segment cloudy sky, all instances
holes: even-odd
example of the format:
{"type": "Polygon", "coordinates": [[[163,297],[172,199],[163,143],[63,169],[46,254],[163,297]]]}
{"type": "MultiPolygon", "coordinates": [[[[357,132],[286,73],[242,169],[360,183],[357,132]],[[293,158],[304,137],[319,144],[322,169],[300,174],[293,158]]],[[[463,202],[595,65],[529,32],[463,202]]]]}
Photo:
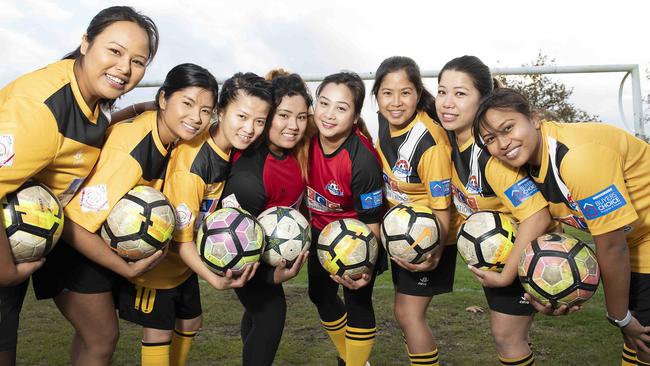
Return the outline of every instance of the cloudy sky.
{"type": "MultiPolygon", "coordinates": [[[[306,75],[323,75],[345,69],[362,73],[373,72],[382,60],[393,55],[405,55],[414,58],[423,70],[440,69],[449,59],[465,54],[475,54],[491,67],[515,67],[532,61],[540,50],[561,65],[639,64],[643,78],[644,95],[648,95],[649,83],[645,79],[650,63],[650,43],[647,24],[650,20],[649,6],[635,1],[477,1],[413,1],[409,0],[341,1],[184,0],[180,1],[151,0],[123,1],[67,0],[63,1],[35,0],[4,0],[0,6],[0,87],[22,74],[51,62],[76,47],[90,19],[101,9],[110,5],[130,5],[153,18],[161,32],[160,52],[146,73],[145,80],[160,80],[172,66],[184,62],[193,62],[208,68],[220,79],[238,71],[251,71],[262,74],[273,68],[281,67],[306,75]]],[[[602,120],[632,129],[631,87],[628,79],[623,100],[628,121],[623,122],[619,116],[617,92],[623,73],[610,74],[586,74],[563,76],[558,79],[575,88],[572,102],[591,113],[599,115],[602,120]]],[[[151,98],[154,90],[142,89],[125,98],[120,104],[151,98]]],[[[364,113],[373,130],[374,101],[367,99],[364,113]]],[[[428,88],[435,89],[435,80],[427,80],[428,88]]]]}

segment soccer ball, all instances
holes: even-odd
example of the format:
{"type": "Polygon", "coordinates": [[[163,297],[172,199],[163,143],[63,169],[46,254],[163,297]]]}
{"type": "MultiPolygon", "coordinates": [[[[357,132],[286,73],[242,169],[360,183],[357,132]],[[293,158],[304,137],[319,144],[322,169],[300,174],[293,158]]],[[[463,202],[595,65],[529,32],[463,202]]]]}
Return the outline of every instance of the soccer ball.
{"type": "Polygon", "coordinates": [[[300,253],[310,245],[311,237],[311,232],[309,224],[302,214],[293,208],[280,206],[267,209],[257,217],[265,233],[266,247],[262,255],[262,260],[272,266],[277,266],[281,264],[283,258],[290,264],[297,258],[300,253]]]}
{"type": "Polygon", "coordinates": [[[218,275],[224,275],[229,268],[235,273],[241,273],[246,265],[259,261],[264,248],[264,235],[262,227],[254,217],[244,210],[236,208],[223,208],[208,215],[201,224],[197,234],[196,242],[199,255],[207,267],[218,275]]]}
{"type": "Polygon", "coordinates": [[[412,263],[420,263],[424,260],[426,255],[431,252],[439,246],[440,242],[439,231],[440,233],[439,225],[436,218],[431,209],[425,206],[410,204],[398,204],[387,212],[383,219],[381,230],[381,240],[387,252],[390,256],[399,258],[412,263]]]}
{"type": "Polygon", "coordinates": [[[378,244],[376,238],[367,225],[356,219],[348,218],[344,218],[330,223],[323,229],[318,239],[317,248],[318,259],[321,264],[330,274],[342,276],[347,275],[353,279],[357,279],[364,273],[371,273],[378,256],[378,244]]]}
{"type": "Polygon", "coordinates": [[[53,193],[44,184],[31,180],[25,183],[14,192],[6,195],[0,202],[1,207],[0,216],[4,225],[14,259],[16,263],[35,261],[46,255],[54,246],[61,235],[64,221],[62,205],[53,193]]]}
{"type": "Polygon", "coordinates": [[[458,251],[466,263],[480,269],[501,272],[510,253],[514,245],[517,225],[510,217],[502,213],[494,211],[481,211],[471,214],[461,226],[457,235],[457,245],[458,251]]]}
{"type": "Polygon", "coordinates": [[[518,270],[519,278],[525,290],[538,301],[544,304],[550,304],[555,308],[564,305],[571,306],[581,304],[590,298],[597,289],[600,277],[599,268],[595,253],[586,243],[566,234],[554,233],[543,235],[530,243],[521,254],[518,270]]]}
{"type": "Polygon", "coordinates": [[[175,214],[172,206],[161,192],[151,187],[141,185],[135,187],[117,202],[101,227],[101,235],[104,240],[117,254],[126,259],[132,261],[148,257],[157,251],[165,248],[171,239],[175,226],[175,214]]]}

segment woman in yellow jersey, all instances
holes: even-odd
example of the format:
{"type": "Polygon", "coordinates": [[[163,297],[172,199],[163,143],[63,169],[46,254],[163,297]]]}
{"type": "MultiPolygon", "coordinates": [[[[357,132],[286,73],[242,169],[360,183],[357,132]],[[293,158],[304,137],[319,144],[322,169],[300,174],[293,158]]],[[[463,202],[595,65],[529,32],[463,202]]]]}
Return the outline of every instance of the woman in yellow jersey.
{"type": "Polygon", "coordinates": [[[200,136],[208,127],[217,96],[217,81],[207,70],[194,64],[180,64],[170,71],[156,96],[157,111],[144,112],[132,121],[115,124],[110,128],[97,164],[65,210],[67,221],[62,238],[75,249],[58,259],[67,266],[61,287],[66,289],[55,295],[56,304],[75,329],[72,347],[72,364],[108,364],[117,342],[118,328],[112,293],[117,283],[118,275],[130,279],[153,267],[162,253],[158,252],[151,257],[137,262],[127,262],[111,250],[97,233],[113,207],[135,185],[144,185],[162,190],[170,149],[176,140],[190,140],[200,136]],[[134,272],[133,268],[142,262],[149,264],[134,272]]]}
{"type": "Polygon", "coordinates": [[[258,264],[246,267],[241,275],[234,276],[230,269],[224,277],[216,275],[205,266],[198,254],[194,240],[195,234],[204,217],[215,211],[230,170],[230,156],[233,149],[244,150],[262,134],[272,102],[271,83],[252,73],[237,73],[223,84],[217,105],[218,122],[196,139],[180,143],[172,153],[166,177],[164,192],[176,210],[177,221],[171,248],[159,266],[144,275],[130,279],[130,283],[120,289],[119,312],[121,318],[143,326],[141,365],[185,365],[192,341],[202,324],[200,297],[197,275],[218,290],[242,287],[254,274],[258,264]]]}
{"type": "Polygon", "coordinates": [[[442,69],[438,77],[438,90],[436,100],[436,109],[442,125],[448,131],[452,150],[452,194],[456,209],[463,220],[475,211],[488,210],[500,211],[513,217],[519,224],[515,245],[501,273],[480,270],[469,267],[483,286],[490,310],[491,331],[501,363],[508,365],[530,365],[534,363],[534,358],[528,342],[528,332],[533,320],[534,308],[523,298],[524,290],[517,278],[517,265],[519,254],[528,242],[545,232],[551,221],[546,201],[527,175],[492,158],[476,145],[472,132],[472,124],[481,99],[491,93],[495,85],[488,67],[476,56],[463,56],[451,60],[442,69]],[[526,193],[518,198],[509,195],[515,188],[526,193]]]}
{"type": "MultiPolygon", "coordinates": [[[[650,294],[650,202],[647,189],[650,177],[650,146],[645,142],[620,129],[600,123],[563,124],[552,122],[541,122],[526,99],[521,94],[509,89],[497,90],[482,103],[475,120],[474,131],[482,140],[489,153],[510,166],[526,170],[549,202],[549,209],[553,217],[567,224],[590,232],[594,240],[603,283],[608,320],[621,330],[627,348],[622,361],[623,365],[650,365],[650,294]]],[[[553,309],[537,307],[545,313],[552,313],[553,309]]],[[[556,309],[555,314],[577,309],[556,309]]]]}
{"type": "MultiPolygon", "coordinates": [[[[441,225],[440,242],[445,243],[450,221],[450,148],[446,133],[432,118],[436,118],[434,97],[424,88],[418,65],[408,57],[394,56],[383,61],[377,70],[372,92],[377,101],[379,109],[379,139],[376,146],[381,159],[385,194],[390,207],[403,203],[415,203],[429,207],[433,210],[441,225]],[[444,187],[439,190],[432,188],[437,186],[444,187]]],[[[453,246],[442,246],[421,264],[412,264],[393,257],[392,275],[395,288],[394,313],[403,333],[411,363],[421,365],[438,365],[438,350],[431,330],[426,321],[426,311],[433,296],[452,291],[457,247],[453,246]]]]}
{"type": "MultiPolygon", "coordinates": [[[[129,7],[116,6],[104,9],[93,18],[81,40],[81,45],[63,60],[18,78],[0,90],[0,171],[0,198],[14,191],[28,179],[33,178],[48,186],[65,206],[91,170],[98,158],[110,120],[108,109],[115,99],[134,88],[142,78],[146,68],[155,55],[158,45],[158,31],[152,20],[129,7]]],[[[41,265],[44,261],[14,265],[4,229],[0,224],[0,285],[0,305],[0,365],[14,364],[18,317],[27,288],[29,275],[41,265]]]]}

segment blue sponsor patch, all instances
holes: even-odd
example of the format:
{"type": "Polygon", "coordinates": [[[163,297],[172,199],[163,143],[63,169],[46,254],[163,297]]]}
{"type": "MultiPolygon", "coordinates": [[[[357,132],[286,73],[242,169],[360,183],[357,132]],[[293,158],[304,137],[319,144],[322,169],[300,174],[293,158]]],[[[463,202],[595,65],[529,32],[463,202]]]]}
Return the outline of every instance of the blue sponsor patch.
{"type": "Polygon", "coordinates": [[[531,197],[539,191],[537,187],[533,181],[528,177],[524,177],[509,188],[504,192],[515,208],[517,207],[527,199],[531,197]]]}
{"type": "Polygon", "coordinates": [[[578,204],[585,217],[590,220],[603,216],[616,210],[626,205],[626,201],[615,185],[613,183],[612,185],[590,197],[578,201],[578,204]]]}
{"type": "Polygon", "coordinates": [[[379,207],[382,205],[382,191],[380,190],[375,191],[360,195],[362,208],[365,209],[371,209],[379,207]]]}
{"type": "Polygon", "coordinates": [[[439,181],[433,181],[429,182],[430,193],[432,197],[442,197],[449,196],[451,192],[451,186],[450,179],[447,179],[439,181]]]}

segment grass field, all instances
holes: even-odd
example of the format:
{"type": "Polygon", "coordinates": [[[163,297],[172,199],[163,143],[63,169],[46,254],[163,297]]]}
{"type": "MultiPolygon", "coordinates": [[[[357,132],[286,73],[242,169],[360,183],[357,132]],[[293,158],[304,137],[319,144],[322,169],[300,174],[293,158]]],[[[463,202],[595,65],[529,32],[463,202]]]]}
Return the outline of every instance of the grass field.
{"type": "MultiPolygon", "coordinates": [[[[611,365],[620,364],[621,339],[619,333],[606,321],[602,292],[600,288],[595,296],[577,313],[563,317],[551,317],[537,315],[530,334],[538,365],[611,365]]],[[[488,313],[471,314],[464,310],[468,305],[479,305],[485,307],[486,303],[482,290],[463,263],[458,262],[454,292],[435,297],[429,309],[429,322],[438,341],[442,365],[498,365],[489,331],[488,313]]],[[[319,324],[317,313],[307,297],[305,269],[298,277],[285,284],[288,306],[287,323],[275,365],[335,365],[335,350],[319,324]]],[[[203,329],[195,340],[189,360],[189,365],[240,365],[241,342],[239,336],[239,322],[243,309],[232,291],[219,292],[202,283],[203,306],[205,319],[203,329]]],[[[51,301],[36,302],[30,290],[22,315],[18,353],[18,365],[63,365],[69,363],[67,350],[73,329],[62,317],[51,301]]],[[[400,330],[392,315],[393,290],[389,272],[378,277],[375,287],[374,298],[378,335],[370,361],[373,366],[386,365],[408,365],[400,330]]],[[[121,336],[113,361],[113,365],[134,365],[139,364],[140,328],[121,321],[121,336]]]]}

